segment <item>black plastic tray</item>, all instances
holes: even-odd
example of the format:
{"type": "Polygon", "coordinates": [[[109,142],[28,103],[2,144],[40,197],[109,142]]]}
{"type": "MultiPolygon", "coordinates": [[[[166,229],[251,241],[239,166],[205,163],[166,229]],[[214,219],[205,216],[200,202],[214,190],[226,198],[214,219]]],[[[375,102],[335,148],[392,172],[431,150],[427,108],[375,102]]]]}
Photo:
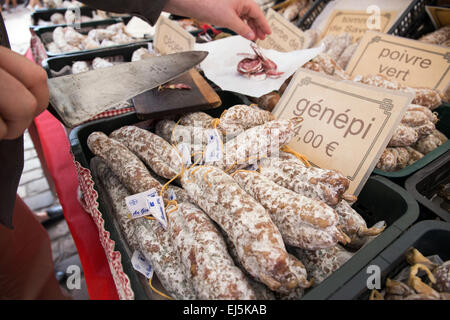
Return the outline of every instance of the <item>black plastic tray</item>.
{"type": "MultiPolygon", "coordinates": [[[[59,8],[57,9],[40,9],[36,10],[31,14],[32,26],[32,27],[36,27],[40,26],[38,24],[39,20],[42,20],[50,22],[50,18],[53,14],[57,13],[61,13],[63,16],[68,9],[66,8],[59,8]]],[[[84,7],[79,7],[79,8],[81,15],[90,17],[92,18],[94,13],[96,9],[88,7],[82,6],[84,7]]]]}
{"type": "Polygon", "coordinates": [[[368,244],[355,253],[353,257],[326,279],[318,286],[307,293],[303,298],[306,300],[327,300],[335,292],[362,270],[365,266],[381,252],[385,249],[418,219],[419,215],[419,206],[412,196],[399,186],[383,177],[377,176],[371,176],[366,183],[353,207],[365,220],[369,227],[382,220],[386,221],[387,227],[381,234],[368,244]]]}
{"type": "Polygon", "coordinates": [[[450,183],[450,151],[447,151],[445,154],[406,180],[405,187],[419,203],[423,207],[422,209],[433,216],[436,215],[445,221],[450,222],[450,202],[445,200],[437,195],[440,185],[450,183]]]}
{"type": "Polygon", "coordinates": [[[413,247],[420,251],[424,256],[428,256],[437,254],[445,261],[450,259],[450,251],[447,246],[450,242],[450,224],[446,222],[426,220],[418,223],[412,227],[386,249],[357,274],[338,291],[333,294],[329,299],[338,300],[368,300],[371,291],[367,289],[367,282],[369,275],[367,272],[367,266],[379,266],[381,273],[381,283],[383,289],[385,282],[388,277],[393,278],[404,268],[408,265],[405,259],[405,254],[410,247],[413,247]]]}
{"type": "MultiPolygon", "coordinates": [[[[418,203],[402,188],[383,177],[373,176],[368,181],[362,191],[354,207],[367,221],[368,225],[372,225],[379,221],[384,220],[388,226],[382,234],[358,252],[343,266],[321,284],[305,295],[304,299],[326,299],[341,286],[350,279],[358,272],[372,259],[384,249],[410,226],[416,221],[419,215],[418,203]]],[[[94,131],[101,131],[107,134],[122,126],[139,122],[135,113],[131,113],[112,118],[95,121],[75,128],[70,134],[71,150],[76,160],[84,167],[88,168],[93,155],[86,144],[88,136],[94,131]]],[[[205,111],[214,117],[219,117],[225,108],[234,105],[248,102],[230,92],[224,91],[218,93],[223,102],[222,107],[205,111]]],[[[103,214],[105,220],[110,227],[111,237],[117,243],[121,241],[120,232],[115,226],[111,215],[101,203],[99,209],[103,214]]],[[[129,261],[123,261],[125,270],[130,270],[129,261]]],[[[143,290],[139,282],[133,282],[132,278],[132,288],[137,286],[143,290]]],[[[125,244],[123,243],[116,248],[120,251],[125,244]]]]}
{"type": "MultiPolygon", "coordinates": [[[[97,185],[94,186],[99,195],[99,209],[105,222],[105,229],[110,232],[110,237],[115,243],[115,250],[119,251],[124,258],[122,261],[124,272],[129,276],[131,285],[137,299],[149,299],[154,295],[143,277],[134,270],[131,263],[131,251],[121,233],[120,229],[108,204],[108,199],[101,192],[97,185]]],[[[90,161],[94,156],[89,149],[86,144],[88,136],[95,131],[101,131],[108,134],[120,127],[127,125],[135,124],[142,121],[137,118],[134,112],[110,118],[94,121],[84,125],[77,127],[70,132],[69,137],[72,152],[76,161],[86,168],[90,168],[90,161]]],[[[241,104],[246,102],[233,93],[227,91],[217,92],[223,102],[222,107],[216,109],[212,109],[205,111],[214,117],[218,117],[226,107],[230,107],[236,104],[241,104]]]]}
{"type": "Polygon", "coordinates": [[[130,62],[132,55],[134,51],[140,48],[147,48],[150,41],[145,42],[141,42],[129,44],[117,47],[108,47],[93,51],[76,53],[54,57],[48,58],[42,62],[42,67],[46,70],[50,79],[52,76],[50,69],[57,72],[66,66],[71,66],[74,62],[79,61],[90,61],[98,57],[105,58],[105,57],[122,56],[125,62],[130,62]]]}
{"type": "MultiPolygon", "coordinates": [[[[131,17],[118,17],[116,18],[87,22],[79,24],[80,28],[81,29],[76,31],[86,35],[90,30],[102,26],[106,27],[123,21],[126,25],[131,19],[131,17]]],[[[58,27],[71,26],[66,24],[65,25],[43,26],[31,27],[30,29],[31,33],[36,35],[40,39],[44,46],[48,43],[45,34],[50,34],[58,27]]],[[[82,50],[73,52],[61,53],[53,53],[46,50],[47,57],[52,57],[72,54],[75,53],[82,53],[97,52],[105,48],[97,48],[99,49],[87,50],[82,50]]],[[[121,47],[129,45],[128,44],[113,46],[110,48],[114,48],[121,47]]],[[[139,42],[147,41],[151,39],[143,39],[139,42]]]]}
{"type": "MultiPolygon", "coordinates": [[[[411,165],[404,168],[400,170],[392,172],[388,172],[375,168],[373,173],[379,175],[395,180],[399,183],[403,185],[405,179],[409,177],[414,173],[419,170],[423,168],[431,162],[441,156],[445,153],[450,149],[450,140],[426,155],[421,159],[417,161],[411,165]]],[[[443,105],[438,108],[434,110],[438,115],[439,120],[435,127],[449,138],[450,138],[450,105],[443,105]]]]}
{"type": "Polygon", "coordinates": [[[311,7],[305,14],[305,15],[298,20],[297,25],[301,30],[305,31],[309,29],[316,19],[331,0],[316,0],[311,7]]]}

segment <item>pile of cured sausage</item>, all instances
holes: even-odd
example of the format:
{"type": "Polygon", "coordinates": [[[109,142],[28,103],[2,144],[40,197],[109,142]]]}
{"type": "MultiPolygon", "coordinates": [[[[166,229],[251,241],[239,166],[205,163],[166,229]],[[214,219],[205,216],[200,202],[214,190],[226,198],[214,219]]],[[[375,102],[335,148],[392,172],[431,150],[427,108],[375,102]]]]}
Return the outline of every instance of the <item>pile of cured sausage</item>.
{"type": "Polygon", "coordinates": [[[350,206],[356,199],[346,193],[350,183],[347,178],[335,171],[311,167],[308,162],[285,147],[295,135],[294,129],[301,119],[275,120],[271,113],[253,106],[237,105],[230,108],[217,120],[202,111],[185,115],[176,121],[160,120],[151,131],[135,126],[124,126],[107,135],[101,132],[90,133],[87,143],[94,156],[90,165],[114,210],[114,215],[131,250],[139,250],[148,260],[168,295],[175,299],[299,299],[309,290],[319,284],[352,257],[355,252],[384,230],[384,226],[367,226],[365,220],[350,206]],[[143,218],[131,219],[125,201],[126,196],[154,189],[161,193],[165,203],[168,225],[166,229],[156,220],[143,218]],[[222,138],[222,158],[208,161],[204,156],[211,128],[222,138]],[[180,144],[188,149],[189,159],[180,156],[180,144]],[[274,140],[280,144],[274,149],[274,140]]]}

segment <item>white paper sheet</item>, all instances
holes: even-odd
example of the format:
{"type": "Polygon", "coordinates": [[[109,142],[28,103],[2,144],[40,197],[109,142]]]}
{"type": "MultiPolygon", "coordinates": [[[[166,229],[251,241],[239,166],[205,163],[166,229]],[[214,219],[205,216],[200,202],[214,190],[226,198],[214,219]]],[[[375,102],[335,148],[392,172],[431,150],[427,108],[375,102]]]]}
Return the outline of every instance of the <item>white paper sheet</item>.
{"type": "Polygon", "coordinates": [[[238,73],[237,68],[238,63],[245,57],[237,55],[240,53],[246,53],[255,54],[249,45],[252,42],[240,36],[233,36],[227,38],[202,44],[195,44],[195,50],[208,51],[209,55],[205,59],[200,65],[207,78],[212,81],[223,90],[231,91],[254,97],[259,97],[263,95],[279,89],[284,82],[288,78],[307,62],[312,59],[324,50],[322,47],[295,51],[285,53],[272,50],[261,49],[262,53],[277,64],[279,72],[285,72],[280,78],[276,79],[267,78],[264,80],[253,80],[238,73]]]}

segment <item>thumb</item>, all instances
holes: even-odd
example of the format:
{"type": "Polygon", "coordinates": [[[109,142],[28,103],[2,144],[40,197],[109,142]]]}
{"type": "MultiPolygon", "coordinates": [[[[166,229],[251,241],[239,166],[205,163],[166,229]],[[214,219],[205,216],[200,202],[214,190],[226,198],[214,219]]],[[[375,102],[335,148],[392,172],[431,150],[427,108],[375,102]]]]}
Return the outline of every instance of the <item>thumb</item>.
{"type": "Polygon", "coordinates": [[[233,14],[232,18],[229,20],[228,27],[229,28],[234,31],[238,34],[249,40],[254,40],[256,36],[254,32],[249,26],[249,25],[244,22],[237,14],[233,14]]]}

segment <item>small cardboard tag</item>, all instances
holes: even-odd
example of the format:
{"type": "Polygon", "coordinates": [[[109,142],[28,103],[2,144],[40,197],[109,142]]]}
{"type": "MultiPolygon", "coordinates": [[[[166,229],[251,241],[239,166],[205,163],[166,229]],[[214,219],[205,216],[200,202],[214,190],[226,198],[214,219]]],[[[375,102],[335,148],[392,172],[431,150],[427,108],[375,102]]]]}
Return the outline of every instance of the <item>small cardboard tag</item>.
{"type": "Polygon", "coordinates": [[[415,40],[374,32],[367,32],[360,43],[358,48],[346,69],[350,77],[381,74],[396,82],[413,87],[427,87],[443,91],[445,90],[450,81],[450,49],[445,47],[429,44],[415,40]]]}
{"type": "Polygon", "coordinates": [[[167,219],[164,206],[164,201],[162,197],[155,191],[154,191],[150,193],[147,193],[146,198],[147,204],[150,211],[153,217],[161,224],[164,229],[167,229],[168,225],[167,219]]]}
{"type": "Polygon", "coordinates": [[[154,47],[159,53],[164,54],[168,54],[180,52],[193,50],[195,43],[195,37],[185,30],[175,22],[161,15],[157,22],[156,27],[156,31],[154,39],[154,47]]]}
{"type": "Polygon", "coordinates": [[[354,42],[360,41],[366,31],[371,30],[386,33],[392,25],[396,16],[396,11],[391,11],[387,12],[383,11],[376,11],[374,12],[346,10],[334,10],[329,19],[327,24],[322,33],[320,39],[324,38],[326,35],[331,34],[337,36],[342,33],[346,32],[351,34],[354,42]]]}
{"type": "Polygon", "coordinates": [[[438,29],[445,26],[450,25],[450,8],[431,6],[425,6],[427,12],[430,17],[432,22],[436,29],[438,29]]]}
{"type": "Polygon", "coordinates": [[[151,279],[153,275],[153,269],[149,262],[146,259],[139,251],[134,251],[131,261],[132,264],[134,269],[144,275],[147,279],[151,279]]]}
{"type": "Polygon", "coordinates": [[[304,121],[295,128],[296,135],[292,140],[289,146],[296,151],[305,155],[312,164],[322,168],[336,170],[344,174],[351,181],[348,193],[357,195],[361,190],[389,141],[395,129],[400,122],[413,96],[407,93],[385,90],[349,81],[342,81],[307,70],[299,69],[273,112],[277,119],[289,119],[295,117],[303,117],[304,121]]]}
{"type": "Polygon", "coordinates": [[[272,9],[269,9],[266,15],[267,20],[271,28],[272,34],[268,36],[263,40],[258,40],[257,45],[265,49],[273,49],[282,52],[287,52],[292,51],[299,50],[304,48],[305,40],[305,35],[302,30],[301,30],[282,16],[272,9]]]}
{"type": "Polygon", "coordinates": [[[208,134],[208,143],[205,152],[205,163],[208,163],[218,161],[222,158],[223,154],[223,149],[222,151],[223,145],[220,136],[217,130],[218,129],[212,129],[206,131],[208,134]]]}

